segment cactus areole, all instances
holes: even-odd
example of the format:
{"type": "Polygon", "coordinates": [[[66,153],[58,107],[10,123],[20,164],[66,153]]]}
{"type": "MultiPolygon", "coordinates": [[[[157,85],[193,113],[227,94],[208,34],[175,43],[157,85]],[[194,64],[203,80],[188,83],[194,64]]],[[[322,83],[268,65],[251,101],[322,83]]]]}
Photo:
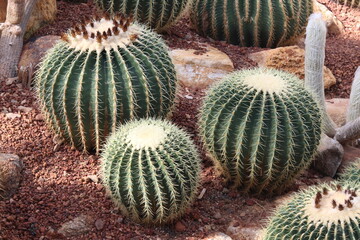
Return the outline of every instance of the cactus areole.
{"type": "Polygon", "coordinates": [[[317,148],[319,142],[321,129],[321,115],[317,104],[309,92],[302,87],[299,79],[294,75],[276,70],[258,68],[236,72],[229,75],[221,82],[212,87],[205,98],[200,114],[199,123],[201,136],[214,161],[224,175],[237,186],[246,191],[254,194],[280,192],[289,185],[295,176],[305,167],[309,164],[317,148]]]}
{"type": "Polygon", "coordinates": [[[195,0],[191,12],[191,21],[197,32],[201,35],[210,37],[214,39],[245,47],[270,47],[274,48],[283,45],[297,37],[304,32],[307,20],[313,10],[313,0],[283,0],[279,1],[241,0],[195,0]]]}
{"type": "Polygon", "coordinates": [[[150,224],[163,224],[171,222],[182,215],[192,202],[197,191],[200,169],[200,160],[194,145],[186,133],[169,122],[151,119],[141,119],[141,120],[130,122],[120,127],[109,139],[106,145],[102,158],[102,171],[103,181],[114,202],[121,209],[122,213],[129,216],[134,220],[138,222],[150,224]]]}
{"type": "Polygon", "coordinates": [[[303,240],[328,239],[351,240],[356,240],[360,239],[360,193],[358,189],[344,183],[343,185],[332,186],[326,185],[309,189],[295,196],[293,200],[279,208],[275,215],[270,221],[269,225],[266,230],[264,240],[275,240],[296,239],[303,240]]]}
{"type": "Polygon", "coordinates": [[[171,109],[175,95],[176,79],[174,67],[168,54],[166,46],[157,34],[133,22],[131,18],[125,18],[119,15],[111,19],[109,15],[105,15],[86,20],[63,35],[61,41],[48,53],[43,61],[37,74],[37,90],[41,106],[47,121],[54,131],[70,142],[75,147],[86,151],[93,150],[99,151],[102,143],[109,134],[115,130],[117,124],[136,118],[149,117],[166,117],[171,109]]]}

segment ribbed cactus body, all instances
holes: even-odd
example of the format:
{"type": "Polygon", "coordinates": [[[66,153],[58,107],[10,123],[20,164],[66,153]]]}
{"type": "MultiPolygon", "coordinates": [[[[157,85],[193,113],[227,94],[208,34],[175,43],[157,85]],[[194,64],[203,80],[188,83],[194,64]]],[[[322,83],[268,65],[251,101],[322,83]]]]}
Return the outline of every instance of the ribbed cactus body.
{"type": "Polygon", "coordinates": [[[360,0],[338,0],[339,3],[344,5],[356,8],[360,8],[360,0]]]}
{"type": "Polygon", "coordinates": [[[154,29],[159,31],[164,30],[176,22],[182,15],[186,10],[192,0],[161,0],[163,1],[155,0],[94,0],[100,8],[112,14],[117,13],[121,13],[127,15],[133,15],[136,20],[145,24],[154,29]]]}
{"type": "Polygon", "coordinates": [[[200,114],[199,122],[200,132],[206,147],[211,154],[222,173],[231,181],[245,191],[257,194],[264,192],[270,193],[282,191],[303,168],[308,165],[319,143],[321,128],[321,116],[317,104],[308,92],[300,85],[300,81],[296,76],[276,70],[258,68],[250,70],[239,71],[229,75],[221,82],[212,87],[205,98],[200,114]]]}
{"type": "Polygon", "coordinates": [[[295,195],[293,199],[289,202],[280,206],[270,221],[263,238],[265,240],[286,240],[290,239],[303,240],[324,240],[328,239],[347,240],[356,240],[360,239],[360,193],[359,188],[349,184],[335,185],[322,185],[308,189],[295,195]]]}
{"type": "Polygon", "coordinates": [[[347,167],[344,170],[340,175],[340,179],[339,181],[343,183],[344,182],[351,182],[351,183],[359,185],[360,183],[360,159],[358,159],[352,163],[347,167]]]}
{"type": "Polygon", "coordinates": [[[188,135],[182,130],[166,121],[141,119],[143,120],[130,122],[120,127],[108,140],[102,157],[102,171],[103,181],[114,202],[118,205],[124,214],[139,222],[153,224],[160,224],[170,222],[182,215],[189,206],[194,198],[198,186],[200,167],[200,161],[194,145],[188,135]]]}
{"type": "Polygon", "coordinates": [[[247,47],[276,47],[297,36],[304,32],[307,20],[313,9],[313,0],[285,0],[281,1],[239,0],[195,0],[191,13],[192,23],[199,34],[210,37],[216,40],[222,40],[232,44],[247,47]]]}
{"type": "Polygon", "coordinates": [[[133,119],[153,116],[164,117],[169,113],[175,96],[176,80],[174,67],[167,52],[167,48],[157,34],[139,25],[130,23],[131,19],[105,19],[106,17],[88,23],[71,30],[46,56],[41,65],[37,75],[37,89],[40,102],[47,121],[57,134],[68,140],[74,147],[85,150],[100,149],[101,144],[109,134],[115,130],[117,124],[133,119]]]}

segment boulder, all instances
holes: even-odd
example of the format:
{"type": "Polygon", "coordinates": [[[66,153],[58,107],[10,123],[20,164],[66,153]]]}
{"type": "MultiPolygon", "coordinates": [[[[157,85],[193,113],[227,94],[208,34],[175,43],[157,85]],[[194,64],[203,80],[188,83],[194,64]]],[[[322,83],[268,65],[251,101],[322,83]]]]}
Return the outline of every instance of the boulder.
{"type": "Polygon", "coordinates": [[[11,197],[17,190],[18,189],[21,178],[21,171],[23,168],[23,164],[19,156],[10,154],[4,154],[0,153],[0,200],[5,200],[11,198],[11,197]]]}
{"type": "MultiPolygon", "coordinates": [[[[33,33],[45,24],[54,20],[56,16],[57,9],[56,0],[38,0],[32,12],[28,23],[26,32],[25,37],[25,39],[29,38],[33,33]]],[[[4,22],[6,18],[6,16],[7,0],[0,0],[0,22],[4,22]]]]}
{"type": "Polygon", "coordinates": [[[344,33],[345,29],[343,23],[338,19],[336,17],[326,6],[314,0],[314,12],[320,12],[322,15],[323,20],[326,22],[327,30],[328,28],[328,33],[331,34],[338,35],[344,33]]]}
{"type": "Polygon", "coordinates": [[[172,59],[176,69],[179,82],[183,87],[194,89],[202,89],[206,88],[213,83],[222,79],[226,75],[234,70],[233,64],[229,57],[226,54],[215,48],[208,46],[206,52],[202,54],[198,54],[198,51],[193,49],[184,50],[182,49],[175,49],[169,52],[172,59]]]}
{"type": "Polygon", "coordinates": [[[326,103],[326,110],[330,117],[335,123],[338,127],[345,125],[346,121],[346,115],[349,102],[349,99],[345,98],[336,98],[332,99],[326,100],[325,105],[326,103]]]}
{"type": "Polygon", "coordinates": [[[48,36],[44,36],[36,38],[24,45],[23,49],[18,66],[19,72],[19,77],[18,81],[22,82],[24,86],[29,86],[32,78],[36,69],[37,65],[44,56],[47,50],[53,47],[60,38],[59,36],[51,35],[48,36]]]}
{"type": "MultiPolygon", "coordinates": [[[[254,61],[257,62],[260,67],[267,67],[281,70],[286,71],[292,73],[296,75],[301,79],[305,79],[305,50],[297,46],[289,46],[287,47],[281,47],[274,49],[266,50],[259,52],[249,54],[249,58],[254,61]]],[[[326,89],[337,83],[336,80],[330,69],[324,66],[324,88],[326,89]]]]}

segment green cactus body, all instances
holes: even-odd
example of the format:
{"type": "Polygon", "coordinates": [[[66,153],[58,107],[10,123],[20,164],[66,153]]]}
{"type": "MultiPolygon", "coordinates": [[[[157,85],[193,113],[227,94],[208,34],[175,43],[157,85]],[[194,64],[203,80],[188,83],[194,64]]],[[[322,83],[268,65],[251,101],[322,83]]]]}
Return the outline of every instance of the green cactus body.
{"type": "Polygon", "coordinates": [[[342,183],[346,182],[350,182],[354,184],[360,184],[360,159],[358,159],[355,161],[347,167],[344,170],[342,174],[340,174],[340,180],[338,180],[342,183]]]}
{"type": "Polygon", "coordinates": [[[107,15],[76,27],[63,36],[61,41],[48,53],[43,61],[37,74],[37,91],[40,102],[47,121],[57,134],[68,140],[75,147],[86,151],[95,149],[99,151],[101,144],[107,135],[115,130],[117,124],[133,119],[153,116],[164,117],[170,112],[175,95],[176,83],[176,76],[174,67],[168,54],[166,46],[157,34],[137,24],[132,24],[131,19],[121,18],[110,19],[107,15]]]}
{"type": "Polygon", "coordinates": [[[331,185],[322,185],[308,189],[295,195],[293,199],[279,207],[273,217],[271,218],[263,238],[265,240],[287,240],[291,239],[302,240],[324,240],[328,239],[345,240],[356,240],[360,239],[360,192],[358,188],[354,188],[351,184],[344,184],[335,186],[331,185]]]}
{"type": "Polygon", "coordinates": [[[303,168],[307,166],[316,150],[319,142],[321,130],[321,115],[318,107],[311,94],[302,87],[299,79],[295,76],[278,70],[258,68],[236,72],[229,75],[222,81],[209,89],[200,112],[199,121],[200,133],[207,149],[211,154],[215,163],[223,174],[238,187],[253,194],[281,192],[303,168]]]}
{"type": "Polygon", "coordinates": [[[182,130],[173,125],[169,122],[151,119],[144,119],[131,122],[121,126],[108,140],[102,158],[102,171],[103,181],[114,202],[118,205],[124,214],[129,216],[134,220],[142,223],[155,224],[159,224],[168,223],[181,216],[190,205],[197,191],[200,169],[200,161],[194,145],[188,135],[182,130]]]}
{"type": "Polygon", "coordinates": [[[128,15],[133,15],[136,20],[145,24],[154,29],[158,31],[162,31],[166,29],[173,24],[186,12],[187,8],[192,0],[161,0],[163,1],[155,0],[94,0],[100,8],[112,14],[117,13],[128,15]]]}
{"type": "Polygon", "coordinates": [[[204,36],[208,36],[214,39],[245,47],[277,47],[298,36],[304,32],[307,20],[313,10],[313,0],[285,0],[281,1],[239,0],[196,0],[192,8],[191,17],[192,23],[199,34],[204,36]]]}
{"type": "Polygon", "coordinates": [[[340,4],[356,8],[360,8],[360,0],[338,0],[338,1],[340,4]]]}

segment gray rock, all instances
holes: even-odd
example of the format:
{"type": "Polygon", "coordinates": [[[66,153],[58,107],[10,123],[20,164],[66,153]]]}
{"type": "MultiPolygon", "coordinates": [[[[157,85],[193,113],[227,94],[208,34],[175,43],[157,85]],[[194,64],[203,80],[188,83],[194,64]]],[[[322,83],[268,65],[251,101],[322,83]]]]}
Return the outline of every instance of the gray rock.
{"type": "Polygon", "coordinates": [[[204,240],[232,240],[232,238],[224,233],[220,232],[215,232],[217,233],[214,233],[210,235],[203,239],[204,240]]]}
{"type": "Polygon", "coordinates": [[[231,239],[238,240],[260,240],[261,238],[262,233],[262,229],[257,227],[250,227],[234,226],[233,224],[229,224],[231,225],[227,228],[227,232],[225,232],[233,238],[231,239]]]}
{"type": "Polygon", "coordinates": [[[0,200],[9,199],[17,190],[18,189],[21,178],[21,172],[23,168],[23,164],[19,156],[10,154],[4,154],[0,153],[0,200]]]}
{"type": "Polygon", "coordinates": [[[72,220],[65,223],[64,223],[58,231],[58,233],[68,238],[77,236],[88,233],[91,229],[94,223],[94,222],[93,218],[87,215],[80,215],[72,220]]]}
{"type": "Polygon", "coordinates": [[[344,154],[344,149],[342,145],[340,143],[333,139],[325,135],[322,135],[322,136],[319,147],[318,146],[318,151],[313,161],[312,165],[313,169],[314,169],[323,174],[330,177],[334,177],[342,161],[344,154]]]}

